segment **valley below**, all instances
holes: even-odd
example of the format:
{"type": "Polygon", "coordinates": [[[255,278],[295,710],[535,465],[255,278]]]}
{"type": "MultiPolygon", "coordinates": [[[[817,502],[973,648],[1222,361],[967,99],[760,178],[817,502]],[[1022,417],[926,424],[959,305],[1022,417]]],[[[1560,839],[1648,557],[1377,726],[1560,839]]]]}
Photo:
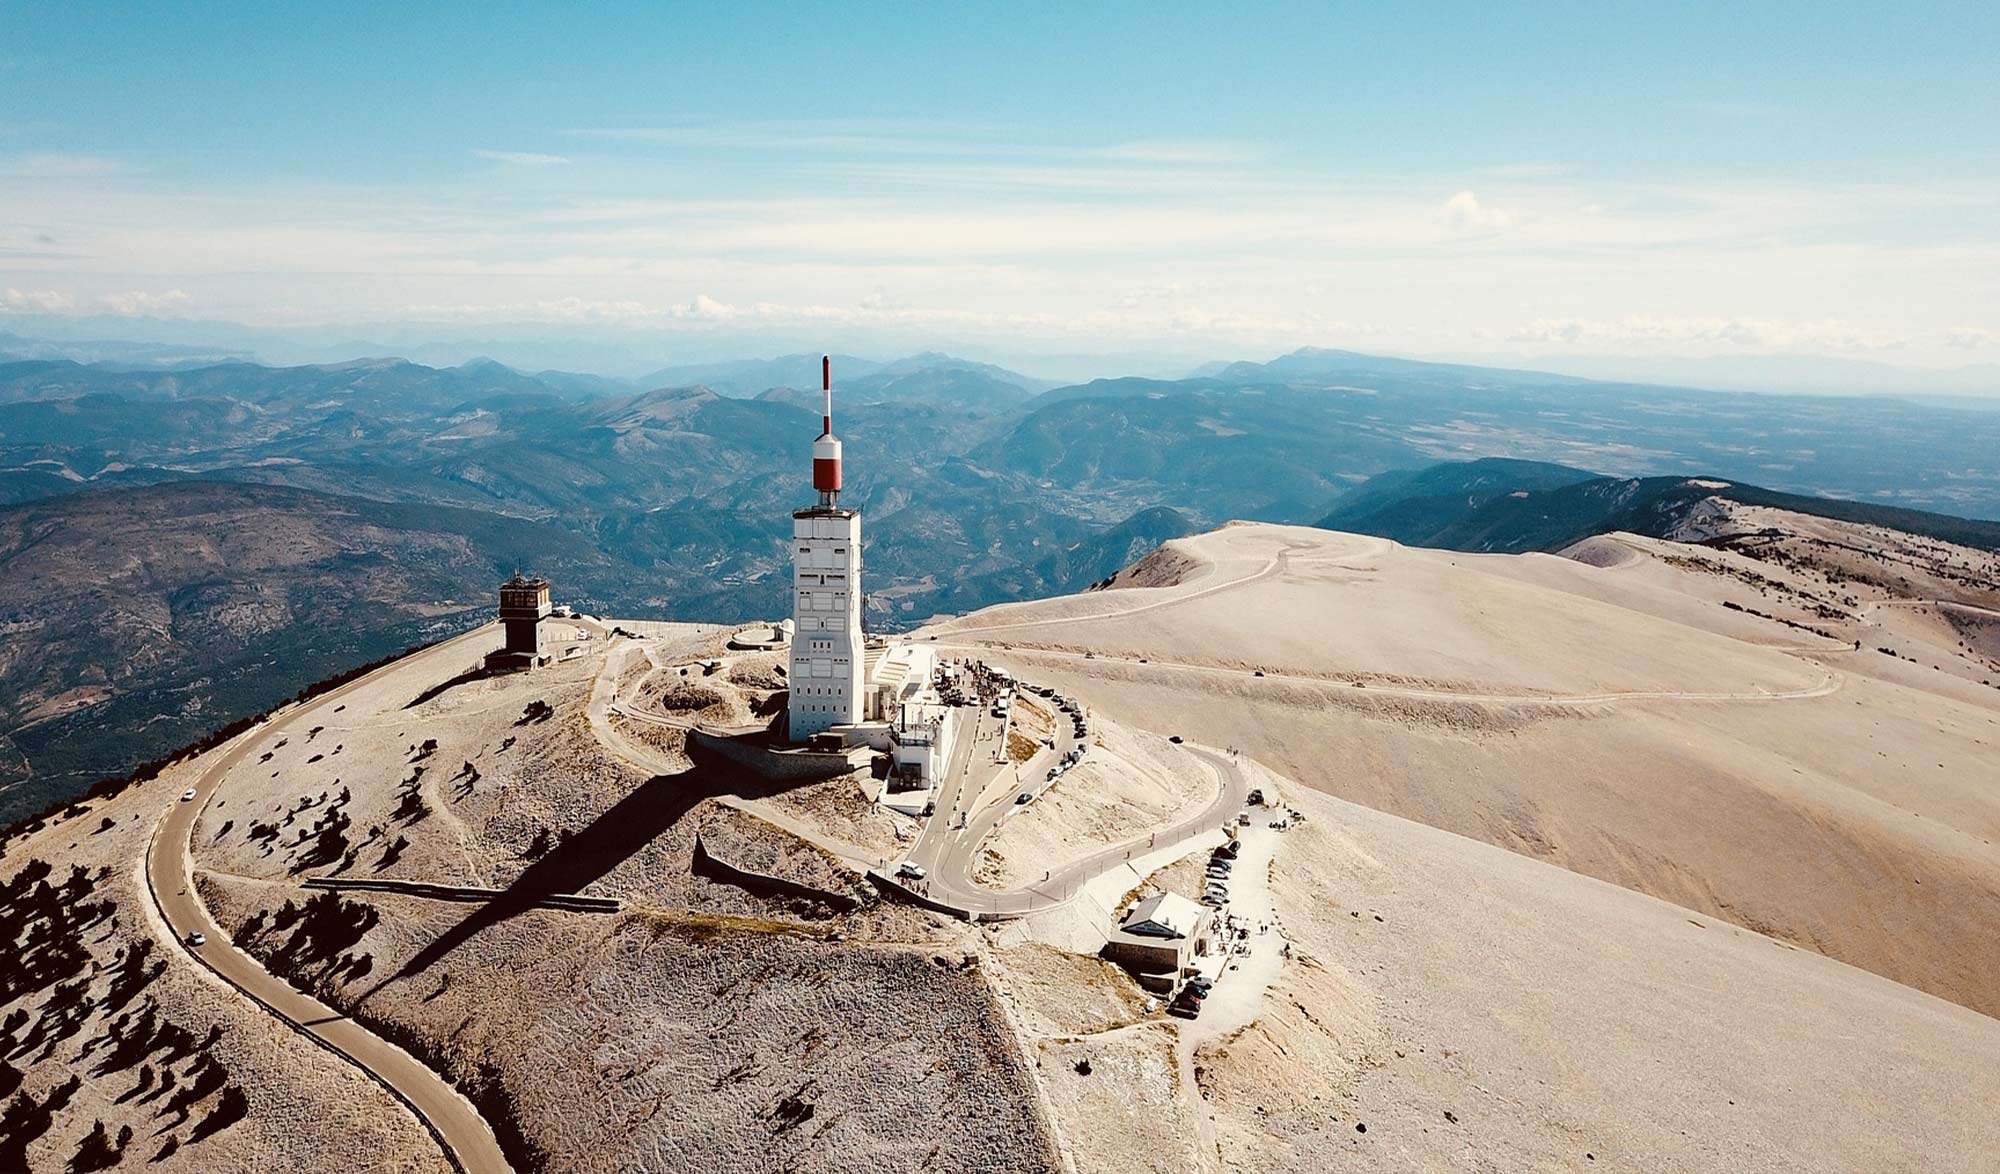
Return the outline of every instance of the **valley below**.
{"type": "MultiPolygon", "coordinates": [[[[519,568],[546,575],[578,609],[635,618],[743,622],[784,611],[793,442],[817,424],[817,356],[668,369],[634,382],[476,361],[441,369],[389,358],[277,369],[239,361],[152,367],[34,358],[0,365],[0,822],[22,819],[267,709],[321,678],[466,629],[485,614],[494,584],[519,568]]],[[[1543,374],[1303,350],[1269,362],[1225,364],[1186,380],[1108,379],[1067,386],[935,353],[882,364],[841,356],[836,371],[856,477],[848,492],[870,519],[866,624],[875,632],[904,632],[933,617],[1086,589],[1168,541],[1235,519],[1322,526],[1465,550],[1552,551],[1614,528],[1661,536],[1702,494],[1678,487],[1717,476],[1760,504],[1869,521],[1991,550],[1994,526],[1926,512],[2000,516],[2000,487],[1987,459],[2000,445],[2000,414],[1926,407],[1886,398],[1775,397],[1585,381],[1543,374]]]]}

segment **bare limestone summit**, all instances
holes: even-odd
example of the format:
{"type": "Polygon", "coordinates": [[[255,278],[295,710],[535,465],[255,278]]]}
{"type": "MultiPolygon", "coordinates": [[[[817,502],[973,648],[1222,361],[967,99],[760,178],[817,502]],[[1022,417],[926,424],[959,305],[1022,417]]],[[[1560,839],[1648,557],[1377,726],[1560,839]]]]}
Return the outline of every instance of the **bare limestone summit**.
{"type": "Polygon", "coordinates": [[[836,725],[851,725],[863,719],[864,654],[861,621],[861,524],[859,510],[839,508],[838,497],[842,484],[841,444],[831,430],[830,358],[823,356],[823,431],[813,445],[813,485],[818,494],[817,505],[794,512],[795,621],[789,668],[789,738],[799,743],[836,725]]]}

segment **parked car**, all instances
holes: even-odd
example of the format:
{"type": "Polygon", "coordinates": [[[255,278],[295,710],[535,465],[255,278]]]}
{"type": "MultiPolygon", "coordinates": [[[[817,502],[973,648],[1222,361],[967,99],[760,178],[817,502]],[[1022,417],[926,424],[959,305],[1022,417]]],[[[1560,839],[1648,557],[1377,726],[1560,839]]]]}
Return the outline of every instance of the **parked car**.
{"type": "Polygon", "coordinates": [[[194,931],[189,934],[186,940],[189,945],[195,947],[199,947],[204,945],[206,941],[205,934],[199,931],[194,931]]]}
{"type": "Polygon", "coordinates": [[[181,801],[185,802],[194,800],[197,796],[197,791],[193,788],[188,788],[181,796],[181,801]]]}
{"type": "Polygon", "coordinates": [[[1170,736],[1169,741],[1174,744],[1183,744],[1183,739],[1180,735],[1176,734],[1170,736]]]}
{"type": "Polygon", "coordinates": [[[1016,805],[1024,805],[1029,803],[1032,799],[1032,793],[1025,791],[1018,794],[1015,801],[1016,805]]]}
{"type": "Polygon", "coordinates": [[[925,869],[911,861],[903,861],[897,869],[897,876],[909,879],[922,879],[927,875],[925,869]]]}
{"type": "Polygon", "coordinates": [[[1264,796],[1261,789],[1254,789],[1249,792],[1246,800],[1249,805],[1256,806],[1261,806],[1264,802],[1264,796]]]}

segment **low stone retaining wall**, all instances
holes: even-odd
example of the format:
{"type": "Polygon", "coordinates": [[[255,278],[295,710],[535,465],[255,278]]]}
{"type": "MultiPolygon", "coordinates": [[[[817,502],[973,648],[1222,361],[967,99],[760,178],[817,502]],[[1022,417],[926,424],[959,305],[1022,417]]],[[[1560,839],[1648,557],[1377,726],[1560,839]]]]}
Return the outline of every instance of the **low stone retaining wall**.
{"type": "Polygon", "coordinates": [[[861,901],[855,896],[744,868],[714,855],[709,851],[703,838],[697,836],[691,868],[696,875],[734,885],[758,895],[808,900],[829,906],[842,914],[860,907],[861,901]]]}
{"type": "Polygon", "coordinates": [[[699,762],[705,757],[747,769],[766,779],[785,781],[812,781],[840,776],[868,766],[874,752],[865,746],[837,752],[779,748],[758,740],[758,734],[716,731],[697,726],[688,729],[687,745],[689,756],[699,762]]]}
{"type": "MultiPolygon", "coordinates": [[[[335,891],[388,893],[450,902],[484,904],[509,896],[510,891],[387,879],[354,879],[312,878],[303,882],[303,887],[335,891]]],[[[589,913],[615,913],[621,911],[622,905],[615,899],[566,894],[543,894],[530,899],[529,904],[536,907],[589,913]]]]}
{"type": "Polygon", "coordinates": [[[969,921],[980,920],[967,910],[927,897],[904,885],[895,879],[871,870],[866,875],[877,888],[894,897],[946,915],[969,921]]]}

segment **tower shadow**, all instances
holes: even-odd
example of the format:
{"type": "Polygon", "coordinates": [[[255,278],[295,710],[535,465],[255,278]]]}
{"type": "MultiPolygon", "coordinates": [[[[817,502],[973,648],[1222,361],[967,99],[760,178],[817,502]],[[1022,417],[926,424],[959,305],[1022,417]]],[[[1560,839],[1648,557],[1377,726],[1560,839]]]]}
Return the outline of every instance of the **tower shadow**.
{"type": "Polygon", "coordinates": [[[585,828],[564,838],[520,873],[496,898],[473,908],[472,912],[359,997],[361,1003],[396,981],[419,975],[479,933],[538,906],[547,897],[582,893],[676,824],[705,799],[727,796],[748,799],[764,798],[803,785],[798,780],[770,781],[748,776],[746,772],[698,765],[680,773],[652,776],[599,815],[585,828]]]}

